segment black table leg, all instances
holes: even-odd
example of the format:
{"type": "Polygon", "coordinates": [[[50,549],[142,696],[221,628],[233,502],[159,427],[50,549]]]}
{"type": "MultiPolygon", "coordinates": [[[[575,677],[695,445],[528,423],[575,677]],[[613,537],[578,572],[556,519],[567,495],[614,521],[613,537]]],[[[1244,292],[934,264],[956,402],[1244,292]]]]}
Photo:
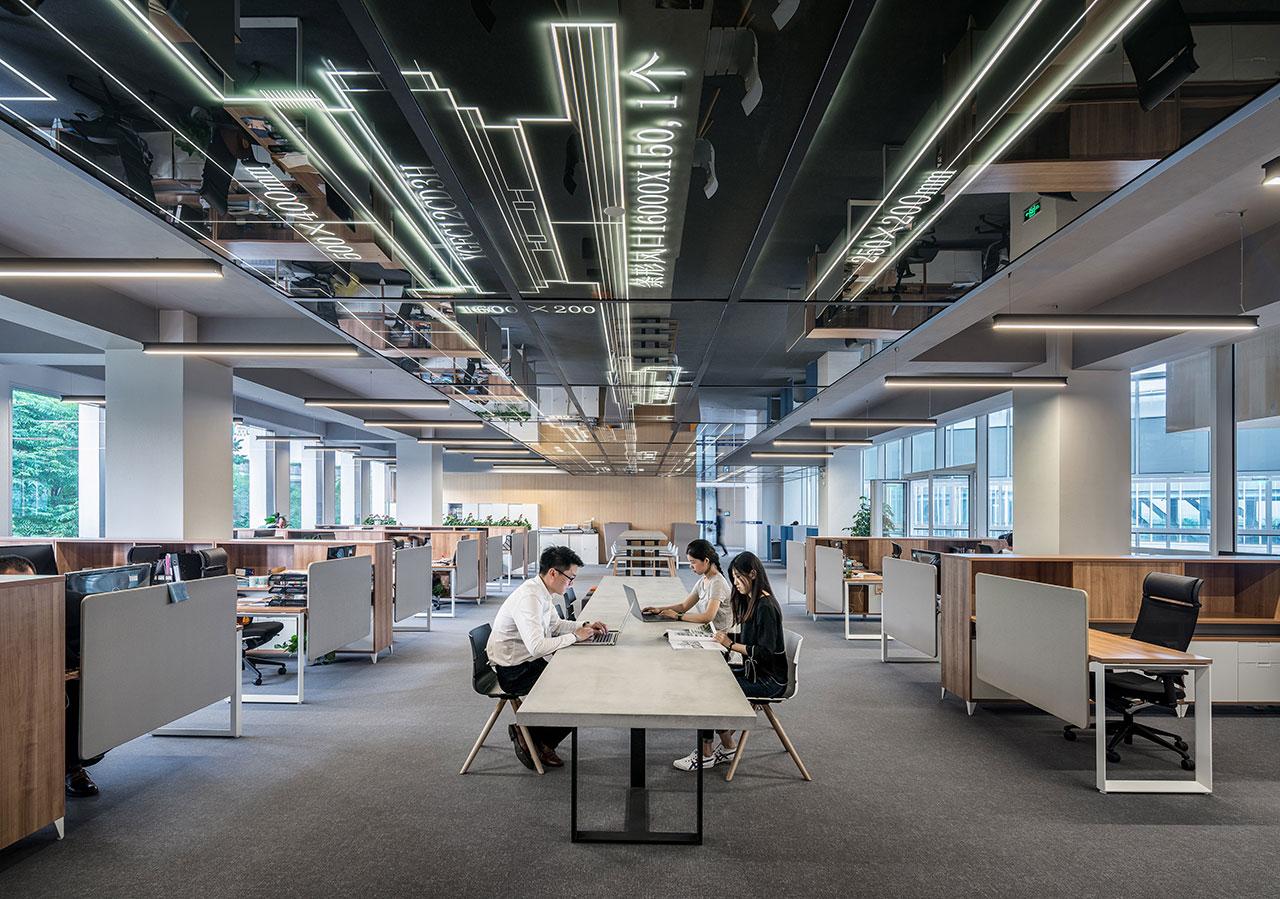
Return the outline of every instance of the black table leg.
{"type": "MultiPolygon", "coordinates": [[[[703,772],[700,764],[697,771],[696,804],[696,832],[656,831],[649,828],[649,808],[645,772],[646,734],[644,729],[631,729],[630,783],[626,799],[624,828],[620,830],[578,830],[577,731],[576,727],[571,736],[571,838],[573,842],[668,844],[677,845],[701,845],[703,841],[703,772]]],[[[698,756],[700,759],[703,732],[699,731],[696,735],[698,756]]]]}

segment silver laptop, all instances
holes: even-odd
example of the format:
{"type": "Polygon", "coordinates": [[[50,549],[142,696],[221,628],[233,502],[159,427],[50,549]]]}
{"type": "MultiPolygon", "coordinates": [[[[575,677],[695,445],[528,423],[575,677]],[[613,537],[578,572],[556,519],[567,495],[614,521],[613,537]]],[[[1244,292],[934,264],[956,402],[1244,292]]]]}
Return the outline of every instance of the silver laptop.
{"type": "MultiPolygon", "coordinates": [[[[615,645],[621,630],[621,625],[618,628],[610,630],[603,634],[597,634],[587,640],[574,643],[573,646],[615,645]]],[[[587,624],[585,620],[579,624],[587,624]]]]}
{"type": "Polygon", "coordinates": [[[638,597],[634,589],[628,585],[624,585],[623,589],[629,603],[631,614],[638,619],[647,622],[653,622],[667,620],[658,614],[645,614],[639,602],[638,597]]]}

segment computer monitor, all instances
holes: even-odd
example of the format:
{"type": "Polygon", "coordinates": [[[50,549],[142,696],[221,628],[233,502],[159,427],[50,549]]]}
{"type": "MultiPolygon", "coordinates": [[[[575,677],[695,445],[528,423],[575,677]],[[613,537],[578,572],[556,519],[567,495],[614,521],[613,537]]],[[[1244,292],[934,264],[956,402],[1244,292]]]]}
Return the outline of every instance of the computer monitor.
{"type": "Polygon", "coordinates": [[[331,560],[333,559],[348,558],[356,555],[356,547],[353,545],[338,545],[329,547],[326,549],[326,558],[331,560]]]}
{"type": "Polygon", "coordinates": [[[37,575],[58,575],[58,571],[53,544],[29,544],[21,545],[0,546],[0,556],[17,556],[28,559],[34,567],[37,575]]]}

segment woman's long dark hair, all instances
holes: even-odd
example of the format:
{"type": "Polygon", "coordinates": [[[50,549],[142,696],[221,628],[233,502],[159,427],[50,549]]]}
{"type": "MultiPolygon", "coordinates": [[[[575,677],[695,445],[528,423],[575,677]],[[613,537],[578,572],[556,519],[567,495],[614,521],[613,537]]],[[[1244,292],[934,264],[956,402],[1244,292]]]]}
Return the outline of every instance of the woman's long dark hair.
{"type": "Polygon", "coordinates": [[[762,596],[766,594],[772,595],[768,577],[762,562],[753,552],[742,552],[737,555],[730,564],[730,582],[733,587],[731,602],[735,623],[741,623],[749,620],[753,617],[762,596]],[[731,575],[735,572],[740,573],[751,586],[751,593],[746,595],[740,593],[731,575]]]}
{"type": "Polygon", "coordinates": [[[697,539],[688,544],[685,554],[698,560],[711,563],[718,573],[722,572],[721,562],[718,554],[711,543],[703,539],[697,539]]]}

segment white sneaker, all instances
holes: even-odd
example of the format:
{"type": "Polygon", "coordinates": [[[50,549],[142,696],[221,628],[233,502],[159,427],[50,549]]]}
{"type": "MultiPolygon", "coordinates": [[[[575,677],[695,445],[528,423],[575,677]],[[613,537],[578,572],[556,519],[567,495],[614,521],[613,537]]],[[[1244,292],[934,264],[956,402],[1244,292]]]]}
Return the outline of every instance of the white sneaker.
{"type": "MultiPolygon", "coordinates": [[[[698,758],[700,753],[696,750],[687,756],[674,761],[672,766],[677,769],[685,771],[693,771],[698,769],[698,758]]],[[[711,756],[702,756],[701,761],[703,769],[714,767],[720,761],[714,752],[711,756]]]]}
{"type": "Polygon", "coordinates": [[[727,749],[721,744],[717,744],[713,753],[717,764],[727,764],[732,762],[736,756],[737,749],[727,749]]]}

